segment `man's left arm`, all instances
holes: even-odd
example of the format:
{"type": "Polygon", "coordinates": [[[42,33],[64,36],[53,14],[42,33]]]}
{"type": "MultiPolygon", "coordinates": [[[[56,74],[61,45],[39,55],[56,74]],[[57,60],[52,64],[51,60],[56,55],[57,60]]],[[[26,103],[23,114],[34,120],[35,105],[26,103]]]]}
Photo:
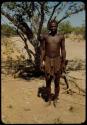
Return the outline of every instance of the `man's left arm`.
{"type": "Polygon", "coordinates": [[[63,68],[65,68],[65,64],[66,56],[65,43],[65,38],[63,34],[61,42],[61,54],[63,66],[63,68]]]}

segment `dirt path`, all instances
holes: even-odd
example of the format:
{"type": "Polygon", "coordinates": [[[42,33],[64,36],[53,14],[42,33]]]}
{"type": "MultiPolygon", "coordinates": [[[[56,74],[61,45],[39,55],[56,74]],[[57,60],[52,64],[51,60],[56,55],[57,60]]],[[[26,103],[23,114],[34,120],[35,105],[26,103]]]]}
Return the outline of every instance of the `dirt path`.
{"type": "MultiPolygon", "coordinates": [[[[80,123],[84,122],[85,118],[85,96],[79,95],[76,93],[75,93],[72,95],[63,93],[64,89],[63,89],[65,85],[62,85],[61,83],[60,89],[61,87],[59,99],[56,109],[52,103],[49,107],[47,104],[43,99],[38,97],[37,95],[38,87],[42,86],[44,84],[44,80],[42,79],[36,79],[32,78],[31,80],[27,80],[19,79],[20,78],[15,79],[10,76],[4,77],[3,75],[2,80],[2,121],[6,123],[26,123],[24,124],[36,123],[40,124],[41,123],[80,123]]],[[[84,83],[84,80],[83,80],[79,82],[81,83],[80,84],[84,83]]],[[[53,82],[52,84],[52,88],[54,86],[53,82]]]]}

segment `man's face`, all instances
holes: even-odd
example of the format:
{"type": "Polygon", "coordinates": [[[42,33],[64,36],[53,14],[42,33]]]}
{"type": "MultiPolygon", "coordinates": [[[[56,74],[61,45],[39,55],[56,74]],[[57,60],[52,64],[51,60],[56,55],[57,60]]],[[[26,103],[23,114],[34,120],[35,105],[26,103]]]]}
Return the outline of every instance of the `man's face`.
{"type": "Polygon", "coordinates": [[[53,22],[53,23],[50,24],[50,31],[54,33],[55,32],[57,31],[57,24],[53,22]]]}

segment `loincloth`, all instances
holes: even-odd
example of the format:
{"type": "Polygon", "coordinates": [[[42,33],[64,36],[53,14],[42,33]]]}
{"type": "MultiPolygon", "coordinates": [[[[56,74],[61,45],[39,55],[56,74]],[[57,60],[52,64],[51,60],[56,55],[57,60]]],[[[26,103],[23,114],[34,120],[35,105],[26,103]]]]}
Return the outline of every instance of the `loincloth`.
{"type": "Polygon", "coordinates": [[[58,72],[60,70],[61,66],[61,57],[60,56],[52,58],[51,58],[47,56],[46,55],[45,62],[45,72],[49,74],[50,75],[54,76],[54,74],[58,72]]]}

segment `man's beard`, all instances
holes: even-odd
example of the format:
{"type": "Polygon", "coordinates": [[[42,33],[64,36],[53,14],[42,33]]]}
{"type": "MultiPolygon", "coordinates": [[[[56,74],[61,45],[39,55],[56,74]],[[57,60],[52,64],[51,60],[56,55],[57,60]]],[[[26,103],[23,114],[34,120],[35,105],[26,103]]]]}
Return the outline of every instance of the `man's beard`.
{"type": "Polygon", "coordinates": [[[50,33],[53,35],[55,35],[57,32],[57,30],[55,30],[53,31],[52,29],[50,33]]]}

